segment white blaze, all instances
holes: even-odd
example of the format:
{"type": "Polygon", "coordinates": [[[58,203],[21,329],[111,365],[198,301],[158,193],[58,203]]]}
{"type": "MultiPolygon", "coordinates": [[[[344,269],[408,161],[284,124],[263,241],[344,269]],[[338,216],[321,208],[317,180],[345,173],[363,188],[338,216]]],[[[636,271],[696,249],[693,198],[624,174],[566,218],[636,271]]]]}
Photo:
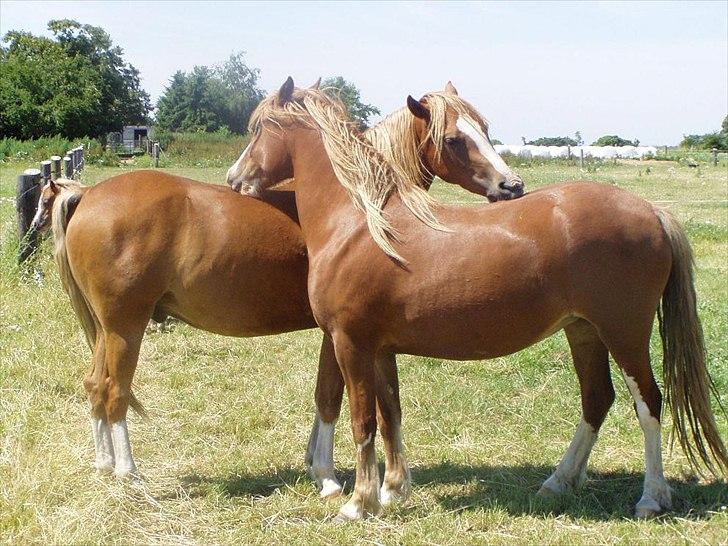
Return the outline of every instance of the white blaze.
{"type": "Polygon", "coordinates": [[[495,150],[487,138],[480,129],[476,127],[468,121],[463,116],[459,116],[456,125],[460,131],[471,139],[475,143],[478,150],[500,174],[507,178],[512,177],[512,172],[501,157],[495,150]]]}
{"type": "Polygon", "coordinates": [[[241,176],[242,172],[242,167],[246,158],[248,152],[252,144],[252,140],[246,147],[236,162],[229,169],[227,173],[227,179],[229,184],[235,181],[241,176]]]}

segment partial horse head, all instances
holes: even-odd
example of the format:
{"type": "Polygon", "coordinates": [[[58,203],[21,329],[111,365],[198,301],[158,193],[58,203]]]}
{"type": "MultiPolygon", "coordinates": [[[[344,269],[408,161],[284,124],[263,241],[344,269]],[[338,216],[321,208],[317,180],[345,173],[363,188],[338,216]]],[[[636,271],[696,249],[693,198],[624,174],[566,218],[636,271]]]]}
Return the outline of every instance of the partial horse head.
{"type": "Polygon", "coordinates": [[[52,180],[45,184],[41,190],[36,212],[29,228],[29,232],[42,232],[47,230],[51,226],[52,208],[56,197],[62,188],[52,180]]]}
{"type": "Polygon", "coordinates": [[[52,217],[54,204],[58,195],[65,190],[69,190],[80,193],[86,189],[77,182],[72,180],[60,179],[55,181],[50,180],[45,184],[41,190],[36,212],[29,228],[29,232],[43,232],[51,227],[52,217]]]}
{"type": "Polygon", "coordinates": [[[453,84],[449,81],[444,91],[428,93],[419,100],[407,96],[407,107],[414,117],[415,131],[420,135],[422,159],[427,169],[445,181],[457,184],[474,193],[486,196],[491,201],[516,198],[524,193],[524,184],[520,177],[510,169],[495,150],[489,138],[487,120],[471,105],[459,97],[453,84]]]}

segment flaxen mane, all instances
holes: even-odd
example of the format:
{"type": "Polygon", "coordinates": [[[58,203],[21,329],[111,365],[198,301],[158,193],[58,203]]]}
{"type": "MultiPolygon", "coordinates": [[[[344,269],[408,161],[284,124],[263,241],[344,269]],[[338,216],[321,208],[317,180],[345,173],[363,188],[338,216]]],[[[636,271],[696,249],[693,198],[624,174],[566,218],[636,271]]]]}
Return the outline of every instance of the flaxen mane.
{"type": "Polygon", "coordinates": [[[444,229],[434,216],[431,209],[434,202],[421,185],[421,175],[414,179],[403,174],[403,170],[388,163],[376,149],[362,137],[349,121],[343,104],[318,90],[308,89],[297,89],[292,100],[280,107],[275,94],[261,102],[251,117],[250,126],[251,131],[261,130],[263,120],[279,125],[295,121],[320,131],[324,145],[338,180],[347,191],[356,207],[365,213],[369,230],[377,245],[388,255],[400,262],[405,262],[392,246],[391,242],[397,235],[389,222],[383,215],[383,208],[390,194],[396,191],[404,204],[420,221],[435,229],[444,229]]]}

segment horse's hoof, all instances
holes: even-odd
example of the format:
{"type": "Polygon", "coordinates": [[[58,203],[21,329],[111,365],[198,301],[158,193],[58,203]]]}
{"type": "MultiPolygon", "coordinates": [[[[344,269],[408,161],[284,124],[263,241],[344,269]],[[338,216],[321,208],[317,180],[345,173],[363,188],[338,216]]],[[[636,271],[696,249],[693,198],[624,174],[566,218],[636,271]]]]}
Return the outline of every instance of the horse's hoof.
{"type": "Polygon", "coordinates": [[[546,499],[554,498],[562,495],[563,491],[555,489],[552,485],[547,482],[545,482],[540,488],[536,494],[538,497],[546,499]]]}
{"type": "Polygon", "coordinates": [[[655,510],[651,508],[643,507],[637,507],[635,511],[635,517],[638,519],[652,519],[657,517],[662,514],[662,510],[655,510]]]}
{"type": "Polygon", "coordinates": [[[664,511],[658,502],[651,499],[641,499],[635,509],[635,517],[638,519],[652,519],[661,515],[664,511]]]}
{"type": "Polygon", "coordinates": [[[409,497],[410,489],[406,484],[398,488],[390,488],[383,485],[380,490],[380,501],[383,506],[387,506],[404,503],[409,497]]]}
{"type": "Polygon", "coordinates": [[[320,498],[324,500],[331,500],[339,498],[342,495],[343,491],[342,487],[337,483],[329,480],[325,480],[320,492],[320,498]]]}
{"type": "Polygon", "coordinates": [[[93,466],[97,474],[105,476],[113,474],[115,470],[113,463],[100,463],[96,462],[93,466]]]}
{"type": "Polygon", "coordinates": [[[128,482],[132,484],[137,484],[142,482],[142,479],[136,468],[132,469],[120,469],[116,468],[114,472],[115,477],[119,480],[128,482]]]}

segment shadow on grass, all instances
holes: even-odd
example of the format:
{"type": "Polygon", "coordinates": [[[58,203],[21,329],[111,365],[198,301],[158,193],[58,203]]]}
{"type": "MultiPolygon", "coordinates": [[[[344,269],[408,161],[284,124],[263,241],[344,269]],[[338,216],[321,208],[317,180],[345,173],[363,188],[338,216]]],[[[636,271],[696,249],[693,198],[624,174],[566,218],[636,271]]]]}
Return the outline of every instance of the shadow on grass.
{"type": "MultiPolygon", "coordinates": [[[[448,511],[464,512],[483,510],[502,510],[514,516],[532,515],[550,517],[563,514],[576,518],[597,521],[611,521],[632,518],[634,507],[642,492],[644,474],[632,472],[590,472],[588,482],[580,489],[556,498],[545,499],[535,496],[541,484],[551,473],[554,467],[527,465],[491,466],[485,465],[471,466],[445,462],[432,466],[412,468],[413,487],[426,494],[432,494],[439,504],[448,511]]],[[[180,485],[186,496],[195,497],[217,494],[232,497],[266,497],[288,488],[294,488],[300,483],[309,483],[313,493],[314,485],[301,467],[289,467],[261,474],[236,474],[218,477],[194,475],[183,477],[180,485]]],[[[661,519],[668,521],[676,517],[695,520],[708,518],[728,503],[728,488],[724,482],[701,484],[696,479],[668,480],[673,490],[673,510],[661,519]]],[[[346,494],[350,494],[354,479],[353,469],[337,472],[346,494]]]]}

